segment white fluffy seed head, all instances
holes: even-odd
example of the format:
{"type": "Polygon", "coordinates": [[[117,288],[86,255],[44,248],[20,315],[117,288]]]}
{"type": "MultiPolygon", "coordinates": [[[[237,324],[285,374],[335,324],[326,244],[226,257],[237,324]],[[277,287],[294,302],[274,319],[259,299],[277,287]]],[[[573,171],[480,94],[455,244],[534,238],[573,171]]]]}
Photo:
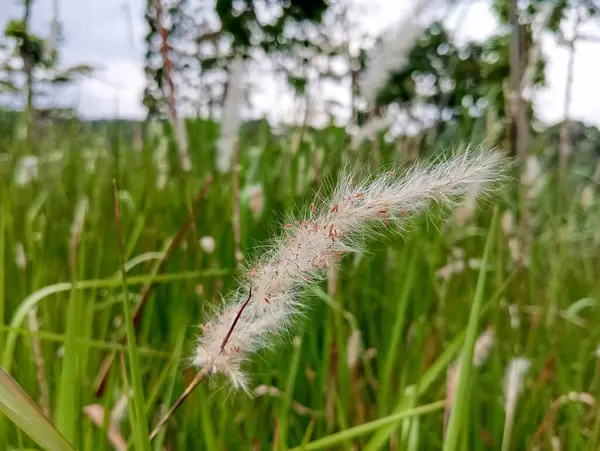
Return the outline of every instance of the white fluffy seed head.
{"type": "Polygon", "coordinates": [[[475,185],[481,188],[480,194],[502,178],[503,170],[508,164],[500,152],[476,151],[472,150],[433,166],[417,165],[403,174],[388,171],[362,183],[350,175],[342,176],[330,198],[313,203],[304,218],[286,223],[283,236],[274,240],[253,267],[249,268],[242,280],[239,288],[202,328],[193,359],[194,364],[209,374],[222,373],[229,377],[235,387],[247,390],[248,379],[242,367],[246,360],[257,351],[274,346],[280,337],[289,333],[297,318],[302,315],[305,307],[299,295],[309,284],[322,281],[331,265],[336,265],[341,255],[363,249],[363,239],[376,232],[376,227],[391,225],[402,231],[410,218],[428,209],[432,202],[452,207],[475,185]]]}
{"type": "Polygon", "coordinates": [[[479,337],[476,342],[474,346],[473,361],[473,365],[478,368],[484,365],[488,359],[490,354],[491,348],[493,347],[495,336],[495,332],[492,327],[488,327],[479,337]]]}
{"type": "Polygon", "coordinates": [[[352,333],[348,340],[347,349],[347,364],[349,369],[354,370],[358,365],[362,352],[362,340],[361,333],[359,329],[355,329],[352,333]]]}
{"type": "Polygon", "coordinates": [[[17,242],[15,245],[14,254],[15,252],[15,264],[18,268],[22,270],[26,269],[27,265],[27,258],[25,252],[24,246],[22,242],[17,242]]]}
{"type": "Polygon", "coordinates": [[[525,376],[529,370],[531,364],[530,360],[522,357],[514,358],[508,363],[505,374],[504,383],[505,398],[506,410],[514,409],[518,395],[523,391],[525,376]]]}
{"type": "Polygon", "coordinates": [[[594,202],[594,186],[590,184],[587,184],[582,191],[580,199],[580,204],[583,211],[587,214],[590,208],[594,202]]]}
{"type": "Polygon", "coordinates": [[[234,148],[237,135],[240,124],[240,111],[244,100],[245,90],[245,67],[242,59],[236,59],[232,63],[227,89],[227,91],[223,106],[223,112],[221,120],[221,131],[218,145],[217,166],[217,170],[222,173],[228,172],[231,168],[234,148]]]}
{"type": "Polygon", "coordinates": [[[182,170],[185,172],[190,172],[192,167],[191,160],[189,156],[189,147],[187,131],[184,118],[180,117],[181,118],[174,119],[173,125],[178,151],[179,152],[182,170]]]}
{"type": "Polygon", "coordinates": [[[156,186],[157,190],[161,191],[165,188],[168,181],[168,176],[170,169],[168,154],[168,139],[164,132],[163,126],[158,121],[151,121],[149,127],[149,133],[154,142],[155,149],[154,149],[152,157],[153,163],[156,170],[156,186]]]}
{"type": "Polygon", "coordinates": [[[514,215],[511,210],[506,210],[503,214],[501,218],[501,229],[505,237],[511,237],[515,229],[515,220],[514,215]]]}
{"type": "Polygon", "coordinates": [[[32,155],[27,155],[20,159],[18,163],[17,167],[15,171],[15,184],[18,186],[23,186],[27,185],[33,181],[37,180],[39,176],[39,157],[32,155]]]}
{"type": "Polygon", "coordinates": [[[80,234],[83,228],[85,220],[89,207],[89,202],[88,198],[84,196],[78,200],[76,205],[74,219],[71,228],[71,235],[75,236],[80,234]]]}
{"type": "Polygon", "coordinates": [[[428,9],[436,1],[432,0],[418,0],[412,11],[408,14],[406,18],[387,31],[383,36],[380,44],[370,56],[364,76],[360,82],[361,93],[369,104],[373,105],[379,92],[385,85],[388,79],[393,72],[401,70],[408,63],[409,55],[417,41],[426,27],[419,23],[415,16],[428,9]]]}
{"type": "Polygon", "coordinates": [[[350,146],[351,150],[356,150],[364,140],[375,140],[378,133],[390,127],[393,123],[391,116],[387,115],[382,117],[377,116],[367,120],[364,124],[352,138],[350,146]]]}

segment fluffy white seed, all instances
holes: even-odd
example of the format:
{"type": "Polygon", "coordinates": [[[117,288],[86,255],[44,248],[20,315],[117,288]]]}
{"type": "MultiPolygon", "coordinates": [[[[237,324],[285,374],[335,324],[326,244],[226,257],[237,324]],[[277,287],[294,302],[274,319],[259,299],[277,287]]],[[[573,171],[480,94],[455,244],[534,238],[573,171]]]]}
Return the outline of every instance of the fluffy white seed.
{"type": "Polygon", "coordinates": [[[528,359],[521,357],[511,359],[508,364],[505,373],[504,383],[505,401],[505,422],[502,443],[502,449],[509,449],[511,438],[512,429],[514,422],[516,408],[518,397],[523,390],[525,377],[532,363],[528,359]]]}
{"type": "Polygon", "coordinates": [[[39,160],[37,156],[31,155],[27,155],[22,158],[19,162],[16,169],[15,173],[15,177],[14,181],[17,186],[23,186],[27,185],[33,181],[38,179],[39,175],[39,160]]]}
{"type": "Polygon", "coordinates": [[[203,251],[210,254],[213,253],[216,247],[215,241],[213,237],[209,236],[203,236],[199,241],[200,246],[203,251]]]}

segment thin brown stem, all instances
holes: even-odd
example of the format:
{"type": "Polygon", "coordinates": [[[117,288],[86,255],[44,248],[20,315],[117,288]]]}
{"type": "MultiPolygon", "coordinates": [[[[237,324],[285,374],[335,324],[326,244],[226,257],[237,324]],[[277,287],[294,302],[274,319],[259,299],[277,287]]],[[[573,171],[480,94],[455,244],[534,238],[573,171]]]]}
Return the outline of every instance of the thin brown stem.
{"type": "MultiPolygon", "coordinates": [[[[42,350],[39,336],[32,336],[33,359],[36,367],[36,378],[39,386],[40,398],[40,407],[45,416],[49,419],[51,419],[48,383],[46,377],[45,361],[42,350]]],[[[29,311],[28,320],[29,329],[35,333],[39,333],[39,325],[37,315],[37,307],[29,311]]]]}
{"type": "Polygon", "coordinates": [[[175,403],[163,417],[153,430],[149,437],[151,441],[157,436],[164,427],[168,421],[173,415],[177,409],[193,391],[201,382],[205,379],[206,375],[205,371],[201,370],[196,375],[192,381],[188,386],[183,393],[175,403]]]}
{"type": "MultiPolygon", "coordinates": [[[[203,381],[206,376],[206,372],[202,369],[195,377],[180,397],[167,413],[163,417],[152,432],[150,436],[150,440],[154,439],[158,433],[162,430],[167,422],[177,409],[200,383],[203,381]]],[[[221,345],[219,353],[222,353],[234,330],[236,325],[240,318],[244,310],[250,301],[252,296],[252,286],[251,284],[248,297],[238,312],[221,345]]]]}
{"type": "MultiPolygon", "coordinates": [[[[182,226],[168,248],[166,254],[159,267],[157,273],[163,272],[167,264],[170,260],[174,252],[179,246],[185,235],[190,227],[193,226],[195,214],[201,203],[205,198],[212,182],[212,177],[209,177],[199,192],[197,197],[191,208],[190,213],[182,226]]],[[[156,281],[154,279],[146,288],[136,309],[133,316],[134,327],[137,327],[140,321],[143,310],[148,301],[153,290],[156,285],[156,281]]]]}
{"type": "Polygon", "coordinates": [[[523,36],[523,28],[519,21],[520,12],[517,0],[509,0],[509,19],[512,29],[510,40],[510,67],[509,110],[511,115],[510,130],[511,152],[523,163],[527,156],[530,138],[530,134],[528,122],[525,112],[521,91],[521,86],[524,72],[525,52],[523,36]]]}
{"type": "MultiPolygon", "coordinates": [[[[161,262],[159,267],[154,276],[163,272],[167,264],[170,260],[174,252],[179,246],[189,228],[193,225],[195,214],[201,203],[205,198],[212,181],[212,177],[209,177],[199,192],[197,197],[190,210],[188,217],[169,246],[165,255],[161,262]]],[[[103,394],[108,376],[113,363],[115,354],[111,353],[103,361],[97,378],[95,395],[99,398],[103,394]]],[[[141,320],[143,311],[148,302],[153,291],[156,285],[156,280],[154,279],[145,287],[141,296],[141,300],[133,314],[133,320],[134,328],[137,328],[141,320]]],[[[118,342],[122,344],[125,343],[126,338],[123,334],[118,342]]]]}
{"type": "Polygon", "coordinates": [[[279,423],[277,419],[275,419],[274,422],[274,432],[273,447],[273,451],[278,451],[279,447],[279,443],[280,433],[279,423]]]}
{"type": "Polygon", "coordinates": [[[191,171],[191,162],[188,151],[187,144],[187,138],[184,124],[180,120],[178,116],[176,107],[175,88],[172,75],[173,65],[169,56],[168,31],[163,25],[163,9],[161,0],[155,0],[156,22],[156,27],[159,32],[161,39],[161,45],[160,50],[163,62],[164,76],[168,89],[167,100],[173,132],[176,138],[180,159],[181,168],[185,172],[191,171]]]}
{"type": "Polygon", "coordinates": [[[252,286],[251,284],[248,297],[238,312],[220,347],[219,354],[222,353],[226,345],[232,334],[234,329],[242,314],[244,310],[250,301],[252,296],[252,286]]]}

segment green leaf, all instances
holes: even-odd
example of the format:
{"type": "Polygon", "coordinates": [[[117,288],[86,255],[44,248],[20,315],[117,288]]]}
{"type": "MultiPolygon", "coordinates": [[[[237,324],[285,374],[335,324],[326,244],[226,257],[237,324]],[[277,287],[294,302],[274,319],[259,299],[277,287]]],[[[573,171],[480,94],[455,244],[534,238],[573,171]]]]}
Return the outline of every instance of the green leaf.
{"type": "Polygon", "coordinates": [[[474,347],[478,334],[478,326],[482,309],[487,270],[490,252],[498,221],[498,213],[495,209],[486,242],[478,277],[474,300],[471,309],[465,341],[460,362],[460,375],[454,404],[450,416],[447,433],[446,440],[444,444],[444,451],[453,451],[457,449],[461,432],[465,433],[463,426],[467,424],[468,419],[465,414],[469,398],[470,385],[474,347]]]}
{"type": "Polygon", "coordinates": [[[59,84],[70,83],[74,81],[77,77],[83,77],[88,76],[92,74],[94,69],[91,66],[82,64],[65,69],[52,78],[52,83],[59,84]]]}
{"type": "MultiPolygon", "coordinates": [[[[121,265],[121,279],[123,291],[123,313],[126,332],[126,340],[129,368],[133,393],[133,408],[130,414],[130,418],[137,448],[144,451],[150,451],[151,447],[149,436],[148,424],[144,406],[145,405],[142,376],[136,342],[136,334],[132,316],[127,300],[128,286],[126,276],[126,272],[121,225],[119,219],[119,202],[117,185],[115,180],[114,185],[115,221],[117,228],[117,237],[120,261],[121,265]]],[[[125,382],[127,385],[126,375],[125,371],[125,382]]]]}
{"type": "Polygon", "coordinates": [[[43,414],[39,408],[15,380],[0,366],[0,409],[11,421],[28,435],[33,440],[46,451],[55,451],[76,450],[50,422],[43,414]]]}
{"type": "Polygon", "coordinates": [[[0,80],[0,92],[7,92],[16,93],[19,91],[15,84],[13,82],[4,80],[0,80]]]}

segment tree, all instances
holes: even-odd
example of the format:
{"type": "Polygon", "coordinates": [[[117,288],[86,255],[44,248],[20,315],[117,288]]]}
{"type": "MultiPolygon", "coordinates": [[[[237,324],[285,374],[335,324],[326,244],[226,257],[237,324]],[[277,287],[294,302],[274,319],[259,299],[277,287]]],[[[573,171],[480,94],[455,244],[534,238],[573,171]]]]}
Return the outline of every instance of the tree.
{"type": "MultiPolygon", "coordinates": [[[[408,55],[408,64],[403,68],[391,73],[387,84],[378,94],[375,106],[375,114],[383,114],[392,105],[404,112],[419,128],[430,128],[434,137],[452,123],[458,121],[465,121],[484,116],[491,110],[500,121],[498,140],[509,138],[511,117],[506,82],[511,76],[511,46],[512,34],[507,26],[484,42],[469,42],[459,45],[442,22],[434,22],[425,31],[408,55]]],[[[545,62],[543,55],[538,55],[529,71],[532,86],[543,85],[545,62]]],[[[520,43],[529,49],[533,39],[531,23],[523,27],[520,43]]],[[[524,101],[522,109],[528,127],[533,117],[533,108],[530,101],[524,101]]],[[[529,53],[525,51],[523,65],[524,69],[530,66],[529,53]]],[[[366,70],[364,56],[361,60],[361,71],[366,70]]],[[[522,83],[524,74],[520,73],[517,82],[522,83]]],[[[366,112],[360,119],[364,121],[366,112]]],[[[519,83],[518,88],[520,94],[521,88],[519,83]]]]}
{"type": "Polygon", "coordinates": [[[567,67],[567,83],[565,88],[564,107],[564,119],[561,128],[560,165],[560,179],[564,179],[566,169],[567,159],[570,153],[569,127],[570,119],[569,110],[571,98],[571,89],[573,78],[575,47],[577,41],[589,39],[589,37],[580,33],[581,26],[600,14],[600,4],[592,0],[577,0],[573,1],[561,0],[519,0],[495,0],[493,5],[501,22],[510,25],[512,29],[511,56],[511,88],[514,105],[512,113],[513,118],[511,126],[512,137],[511,142],[514,149],[520,147],[519,142],[526,131],[520,123],[525,122],[525,118],[518,119],[519,112],[520,94],[516,90],[523,87],[523,78],[527,70],[528,63],[527,59],[535,48],[540,46],[542,42],[535,42],[531,37],[531,27],[537,16],[543,16],[542,30],[552,33],[557,38],[558,42],[569,49],[569,61],[567,67]],[[565,26],[568,18],[572,19],[573,29],[571,33],[565,33],[565,26]]]}
{"type": "Polygon", "coordinates": [[[229,63],[237,57],[255,62],[268,55],[278,71],[285,72],[293,86],[302,91],[304,87],[304,75],[297,71],[302,64],[293,64],[289,62],[291,58],[300,58],[301,63],[309,62],[308,49],[314,48],[316,30],[328,6],[326,0],[299,1],[265,0],[218,0],[214,2],[206,0],[182,0],[164,4],[162,24],[157,26],[157,0],[148,0],[146,14],[149,32],[146,38],[146,71],[148,83],[144,101],[150,115],[157,115],[170,95],[166,91],[169,76],[174,87],[178,91],[177,100],[186,104],[208,107],[222,103],[229,63]],[[164,57],[165,48],[169,54],[171,62],[167,62],[164,57]],[[158,56],[163,51],[163,57],[158,56]]]}
{"type": "MultiPolygon", "coordinates": [[[[58,54],[55,41],[49,46],[47,41],[29,31],[29,23],[33,0],[24,0],[23,18],[10,20],[7,24],[3,34],[12,41],[4,48],[5,59],[2,66],[3,77],[0,81],[0,86],[4,91],[14,95],[24,91],[28,133],[34,122],[34,100],[37,95],[42,95],[45,90],[54,88],[72,83],[80,77],[89,75],[92,71],[91,67],[83,64],[70,67],[64,67],[59,64],[58,54]],[[24,74],[25,83],[20,83],[17,74],[24,74]]],[[[52,29],[50,41],[59,40],[59,30],[52,29]]],[[[56,16],[52,25],[58,28],[58,22],[56,16]]]]}
{"type": "MultiPolygon", "coordinates": [[[[30,121],[32,116],[33,102],[34,69],[44,63],[44,49],[43,40],[28,31],[32,0],[25,0],[23,18],[19,20],[15,19],[9,21],[5,29],[5,37],[14,40],[14,48],[13,53],[21,59],[22,63],[22,70],[26,79],[26,112],[30,121]]],[[[7,69],[11,72],[15,71],[14,67],[7,62],[7,69]]],[[[12,87],[16,88],[13,83],[12,87]]]]}

